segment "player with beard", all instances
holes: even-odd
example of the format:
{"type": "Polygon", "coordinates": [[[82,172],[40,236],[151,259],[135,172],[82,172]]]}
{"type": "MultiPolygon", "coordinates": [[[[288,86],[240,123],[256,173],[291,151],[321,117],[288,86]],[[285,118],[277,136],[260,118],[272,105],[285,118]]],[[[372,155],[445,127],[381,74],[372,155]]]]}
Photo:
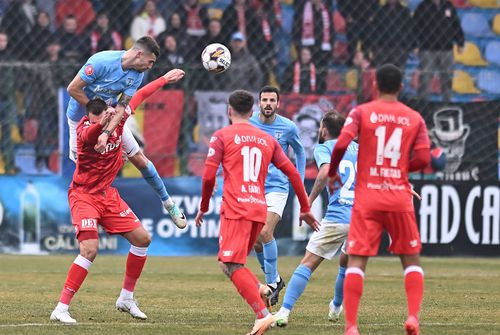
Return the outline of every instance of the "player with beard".
{"type": "MultiPolygon", "coordinates": [[[[278,301],[279,293],[285,285],[284,281],[279,275],[277,265],[278,250],[276,241],[274,237],[274,230],[281,219],[288,197],[289,179],[271,163],[265,184],[265,194],[267,205],[267,218],[266,223],[259,236],[254,249],[260,264],[265,274],[266,282],[273,292],[271,299],[271,305],[275,305],[278,301]]],[[[296,166],[303,181],[304,178],[306,161],[304,149],[300,141],[298,129],[294,122],[276,113],[279,107],[279,90],[271,86],[265,86],[260,90],[259,97],[260,112],[255,112],[250,119],[250,123],[272,136],[276,139],[287,155],[289,146],[293,148],[296,158],[296,166]]]]}
{"type": "MultiPolygon", "coordinates": [[[[289,315],[296,302],[305,290],[313,271],[319,266],[324,259],[331,260],[341,249],[339,261],[339,270],[335,285],[334,298],[330,303],[328,317],[330,321],[337,321],[342,310],[343,294],[343,285],[347,263],[347,256],[345,252],[345,242],[347,238],[354,199],[354,192],[358,147],[358,143],[352,142],[347,149],[339,165],[339,174],[343,183],[343,188],[329,194],[328,206],[319,231],[313,232],[307,245],[305,254],[300,264],[295,270],[291,278],[283,300],[283,304],[276,316],[276,324],[282,328],[288,324],[289,315]]],[[[325,188],[327,184],[331,155],[345,121],[345,117],[335,112],[327,112],[321,121],[319,131],[319,143],[314,150],[314,155],[319,171],[312,190],[309,196],[309,204],[312,204],[325,188]]]]}

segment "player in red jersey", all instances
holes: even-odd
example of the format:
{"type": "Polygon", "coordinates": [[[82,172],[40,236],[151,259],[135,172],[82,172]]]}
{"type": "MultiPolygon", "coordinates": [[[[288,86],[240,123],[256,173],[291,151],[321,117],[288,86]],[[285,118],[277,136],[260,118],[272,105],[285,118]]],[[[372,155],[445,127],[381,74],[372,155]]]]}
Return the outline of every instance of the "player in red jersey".
{"type": "Polygon", "coordinates": [[[122,135],[124,125],[128,117],[141,102],[165,84],[179,81],[185,75],[182,70],[174,69],[137,92],[132,99],[127,109],[118,111],[108,107],[104,101],[99,99],[89,101],[86,106],[87,114],[80,122],[77,128],[77,159],[76,168],[68,194],[73,225],[75,226],[76,236],[79,242],[80,251],[69,270],[58,304],[50,316],[51,320],[67,323],[76,323],[69,313],[69,303],[82,284],[97,254],[98,246],[98,224],[111,234],[120,234],[132,244],[127,258],[125,275],[121,292],[116,304],[116,309],[130,313],[134,318],[144,319],[148,318],[137,306],[133,297],[134,288],[146,261],[147,249],[151,241],[149,233],[144,229],[139,220],[130,208],[121,198],[118,191],[110,185],[123,165],[122,150],[122,135]],[[98,146],[98,139],[101,134],[108,134],[106,146],[98,146]]]}
{"type": "Polygon", "coordinates": [[[344,285],[344,292],[346,327],[346,334],[352,335],[359,334],[357,327],[357,317],[359,302],[362,294],[364,273],[369,256],[377,255],[382,232],[386,229],[391,239],[389,251],[399,255],[404,269],[405,284],[408,306],[408,318],[405,324],[406,335],[418,335],[419,331],[418,319],[423,295],[423,271],[420,265],[419,255],[421,248],[420,238],[416,222],[412,198],[412,190],[408,180],[408,171],[417,171],[426,166],[430,159],[430,145],[425,123],[419,113],[399,102],[397,97],[402,87],[402,72],[393,64],[386,64],[376,70],[376,87],[380,95],[375,101],[358,106],[350,112],[331,157],[329,186],[331,190],[340,187],[340,178],[336,171],[348,145],[355,137],[359,136],[359,149],[355,200],[348,237],[347,251],[349,258],[344,285]]]}
{"type": "Polygon", "coordinates": [[[238,291],[255,312],[257,319],[250,334],[263,334],[274,325],[274,318],[267,308],[272,293],[269,287],[260,283],[252,272],[245,267],[246,259],[266,221],[267,213],[264,184],[267,175],[268,167],[271,162],[279,169],[288,176],[301,204],[300,219],[306,221],[314,230],[318,230],[319,224],[310,211],[307,195],[299,174],[295,167],[287,157],[278,142],[271,136],[250,124],[249,119],[252,115],[253,97],[249,92],[238,90],[230,94],[228,112],[231,125],[217,131],[211,138],[202,181],[202,200],[195,221],[198,226],[202,224],[204,214],[208,211],[210,198],[214,187],[217,169],[222,162],[224,180],[223,201],[221,207],[221,217],[218,260],[222,270],[231,280],[238,291]]]}

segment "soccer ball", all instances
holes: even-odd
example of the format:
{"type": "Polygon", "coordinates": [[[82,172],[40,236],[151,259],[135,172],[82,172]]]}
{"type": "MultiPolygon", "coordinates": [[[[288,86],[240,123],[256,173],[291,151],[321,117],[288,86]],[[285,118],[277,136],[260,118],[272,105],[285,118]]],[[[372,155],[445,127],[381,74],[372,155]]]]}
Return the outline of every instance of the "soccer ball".
{"type": "Polygon", "coordinates": [[[230,67],[231,63],[231,54],[227,47],[218,43],[214,43],[207,46],[206,47],[201,54],[202,63],[205,69],[210,72],[215,73],[221,73],[225,71],[230,67]]]}

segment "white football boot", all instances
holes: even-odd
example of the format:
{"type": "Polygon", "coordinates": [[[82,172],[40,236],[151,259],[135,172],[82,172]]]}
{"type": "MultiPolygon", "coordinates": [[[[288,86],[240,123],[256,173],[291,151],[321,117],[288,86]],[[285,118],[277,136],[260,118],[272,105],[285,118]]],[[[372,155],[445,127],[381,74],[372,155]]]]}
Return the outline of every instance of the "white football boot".
{"type": "Polygon", "coordinates": [[[133,299],[125,299],[119,298],[116,302],[116,309],[120,311],[128,313],[133,317],[138,319],[145,320],[147,319],[147,316],[139,309],[135,300],[133,299]]]}

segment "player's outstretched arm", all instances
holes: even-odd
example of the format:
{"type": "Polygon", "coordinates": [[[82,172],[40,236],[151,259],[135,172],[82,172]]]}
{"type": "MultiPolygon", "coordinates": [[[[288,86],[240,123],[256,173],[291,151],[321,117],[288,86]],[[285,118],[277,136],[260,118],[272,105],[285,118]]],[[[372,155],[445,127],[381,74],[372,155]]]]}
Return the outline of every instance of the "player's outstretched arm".
{"type": "Polygon", "coordinates": [[[328,173],[330,164],[323,164],[320,168],[312,189],[309,195],[309,203],[312,207],[312,205],[316,198],[320,195],[322,191],[326,186],[328,182],[328,173]]]}
{"type": "Polygon", "coordinates": [[[199,226],[203,223],[203,218],[204,214],[208,211],[210,199],[213,193],[214,186],[216,180],[217,166],[209,165],[205,165],[204,171],[202,179],[202,198],[200,204],[200,208],[196,216],[195,221],[196,225],[199,226]]]}
{"type": "Polygon", "coordinates": [[[164,86],[168,84],[176,83],[184,77],[185,73],[182,69],[174,69],[169,71],[164,75],[151,82],[136,92],[130,101],[129,105],[130,105],[132,112],[143,102],[153,94],[164,86]]]}
{"type": "Polygon", "coordinates": [[[67,88],[67,91],[73,99],[74,98],[80,105],[84,106],[90,101],[83,90],[84,87],[88,85],[80,76],[79,72],[70,83],[67,88]]]}

